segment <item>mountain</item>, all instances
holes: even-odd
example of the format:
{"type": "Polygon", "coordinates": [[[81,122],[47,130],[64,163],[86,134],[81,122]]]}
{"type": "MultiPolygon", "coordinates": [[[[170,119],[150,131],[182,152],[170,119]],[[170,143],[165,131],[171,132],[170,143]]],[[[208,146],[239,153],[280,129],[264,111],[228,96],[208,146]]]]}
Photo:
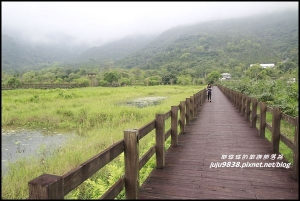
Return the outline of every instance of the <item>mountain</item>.
{"type": "Polygon", "coordinates": [[[41,45],[35,46],[24,42],[22,43],[7,35],[2,35],[2,69],[10,69],[17,70],[37,68],[44,68],[45,64],[49,65],[53,62],[61,62],[63,66],[89,68],[97,68],[116,67],[129,69],[137,67],[146,70],[162,70],[174,74],[187,71],[202,75],[209,70],[235,71],[235,68],[246,69],[250,64],[259,63],[276,63],[286,60],[292,61],[298,64],[299,34],[299,30],[298,11],[290,11],[273,13],[249,17],[220,20],[175,27],[164,32],[157,36],[129,36],[119,40],[98,47],[94,47],[86,50],[84,47],[77,47],[76,52],[74,47],[66,44],[56,45],[41,45]]]}
{"type": "Polygon", "coordinates": [[[107,60],[114,61],[124,58],[127,56],[140,50],[152,41],[155,37],[156,36],[149,36],[138,35],[134,36],[128,36],[116,41],[107,44],[99,47],[92,47],[76,58],[74,58],[74,61],[82,62],[87,61],[98,61],[98,62],[107,60]]]}
{"type": "Polygon", "coordinates": [[[48,64],[55,62],[65,62],[70,61],[81,53],[83,47],[78,46],[78,47],[73,46],[61,45],[57,45],[33,44],[16,39],[6,34],[2,34],[1,42],[2,50],[1,48],[2,56],[2,61],[1,65],[3,70],[24,71],[32,69],[39,69],[48,64]]]}
{"type": "Polygon", "coordinates": [[[189,68],[202,70],[215,68],[218,69],[224,69],[233,68],[241,63],[245,68],[253,63],[276,63],[284,60],[288,58],[298,64],[298,45],[299,39],[298,35],[299,27],[298,20],[299,16],[297,11],[287,11],[285,12],[275,13],[256,16],[233,19],[219,20],[186,26],[180,26],[166,31],[159,35],[155,40],[142,50],[116,62],[119,67],[128,68],[139,67],[143,69],[155,69],[164,68],[172,71],[176,70],[177,72],[189,68]]]}

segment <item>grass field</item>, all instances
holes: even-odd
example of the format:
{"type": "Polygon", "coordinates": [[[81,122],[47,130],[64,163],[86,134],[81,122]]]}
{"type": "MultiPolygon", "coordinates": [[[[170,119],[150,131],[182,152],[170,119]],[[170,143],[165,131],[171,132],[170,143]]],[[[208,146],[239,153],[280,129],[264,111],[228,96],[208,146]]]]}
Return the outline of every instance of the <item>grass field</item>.
{"type": "MultiPolygon", "coordinates": [[[[46,90],[32,89],[12,90],[2,91],[2,130],[26,128],[35,129],[60,130],[76,132],[78,135],[62,148],[57,149],[50,157],[40,158],[28,158],[10,164],[9,171],[6,175],[2,176],[2,199],[24,199],[28,197],[28,182],[44,173],[58,175],[64,174],[95,155],[122,138],[124,130],[141,127],[155,119],[155,114],[161,113],[165,113],[171,109],[171,106],[179,105],[180,101],[184,101],[192,95],[205,88],[204,84],[203,86],[155,86],[147,87],[137,86],[108,88],[104,87],[83,88],[71,89],[52,89],[46,90]],[[143,107],[134,104],[136,99],[146,98],[163,97],[163,99],[147,107],[143,107]]],[[[108,165],[65,197],[67,199],[88,199],[99,198],[105,190],[119,178],[124,173],[122,160],[121,156],[108,165]]],[[[145,179],[155,165],[155,161],[151,159],[140,172],[140,178],[141,182],[145,179]]],[[[140,145],[141,151],[140,155],[154,143],[154,135],[147,135],[142,141],[140,145]]],[[[124,198],[122,192],[117,198],[124,198]]]]}

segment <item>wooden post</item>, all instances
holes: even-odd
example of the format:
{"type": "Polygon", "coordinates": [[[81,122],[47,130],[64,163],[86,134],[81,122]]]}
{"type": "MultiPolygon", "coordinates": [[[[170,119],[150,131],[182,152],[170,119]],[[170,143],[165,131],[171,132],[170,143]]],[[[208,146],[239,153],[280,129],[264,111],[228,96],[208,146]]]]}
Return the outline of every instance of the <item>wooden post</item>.
{"type": "Polygon", "coordinates": [[[238,101],[238,109],[241,114],[242,108],[242,100],[243,96],[242,98],[242,93],[238,92],[238,98],[239,96],[238,101]]]}
{"type": "Polygon", "coordinates": [[[42,174],[42,175],[28,182],[29,188],[29,199],[60,199],[60,200],[64,199],[64,195],[63,178],[62,176],[53,175],[49,174],[42,174]]]}
{"type": "Polygon", "coordinates": [[[279,152],[280,133],[280,128],[281,112],[278,107],[274,107],[272,111],[272,135],[271,140],[272,148],[272,152],[278,154],[279,152]]]}
{"type": "Polygon", "coordinates": [[[186,98],[186,125],[189,125],[190,121],[190,98],[186,98]]]}
{"type": "Polygon", "coordinates": [[[194,96],[190,96],[190,103],[191,101],[190,108],[190,117],[191,115],[190,119],[193,120],[194,118],[194,110],[195,106],[194,101],[194,96]]]}
{"type": "Polygon", "coordinates": [[[241,96],[241,115],[244,116],[245,114],[245,104],[246,100],[245,102],[245,97],[242,93],[241,96]]]}
{"type": "Polygon", "coordinates": [[[203,103],[204,98],[205,99],[204,95],[205,97],[204,92],[205,91],[201,91],[200,94],[199,107],[199,112],[201,109],[201,107],[203,103]]]}
{"type": "Polygon", "coordinates": [[[165,139],[165,135],[164,130],[165,132],[165,122],[164,115],[162,114],[156,114],[156,143],[155,147],[156,153],[156,167],[157,169],[164,168],[165,164],[165,149],[164,145],[165,139]]]}
{"type": "Polygon", "coordinates": [[[265,134],[266,120],[266,116],[267,106],[265,102],[260,102],[260,122],[259,137],[264,138],[265,138],[265,134]]]}
{"type": "Polygon", "coordinates": [[[200,112],[201,108],[202,100],[202,92],[199,92],[198,99],[198,104],[197,113],[200,112]]]}
{"type": "Polygon", "coordinates": [[[194,94],[194,105],[195,103],[194,110],[194,118],[197,114],[198,110],[198,104],[199,106],[198,101],[199,93],[195,93],[197,94],[194,94]]]}
{"type": "Polygon", "coordinates": [[[250,108],[251,98],[247,96],[246,99],[246,113],[245,120],[248,121],[250,120],[250,108]]]}
{"type": "Polygon", "coordinates": [[[234,91],[235,101],[235,107],[238,108],[238,92],[234,91]]]}
{"type": "MultiPolygon", "coordinates": [[[[295,132],[294,143],[294,148],[295,146],[294,152],[293,163],[293,167],[292,178],[296,179],[298,182],[299,172],[299,141],[298,143],[299,135],[299,124],[296,124],[295,132]]],[[[296,117],[295,122],[298,122],[298,118],[300,117],[296,117]]]]}
{"type": "Polygon", "coordinates": [[[126,130],[128,131],[124,131],[124,149],[125,171],[125,189],[126,199],[138,199],[139,197],[139,150],[138,131],[136,130],[126,130]]]}
{"type": "Polygon", "coordinates": [[[180,104],[180,133],[183,134],[185,133],[185,101],[181,101],[180,104]]]}
{"type": "Polygon", "coordinates": [[[178,111],[179,107],[177,106],[171,106],[171,145],[176,147],[178,144],[178,111]]]}
{"type": "Polygon", "coordinates": [[[199,101],[200,93],[199,92],[195,94],[195,115],[199,114],[198,113],[199,107],[199,101]]]}
{"type": "Polygon", "coordinates": [[[257,99],[253,98],[252,101],[252,112],[251,116],[252,126],[254,128],[256,128],[257,114],[257,103],[258,105],[257,99]]]}

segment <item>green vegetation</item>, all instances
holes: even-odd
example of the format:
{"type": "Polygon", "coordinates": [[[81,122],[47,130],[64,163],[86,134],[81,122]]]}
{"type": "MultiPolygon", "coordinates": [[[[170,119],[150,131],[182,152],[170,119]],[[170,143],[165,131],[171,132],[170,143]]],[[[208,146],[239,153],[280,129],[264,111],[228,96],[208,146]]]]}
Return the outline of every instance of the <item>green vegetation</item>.
{"type": "MultiPolygon", "coordinates": [[[[293,117],[297,117],[299,112],[298,110],[299,104],[298,96],[299,92],[298,86],[298,82],[292,83],[288,83],[289,79],[283,77],[277,80],[268,79],[266,74],[264,78],[258,79],[253,76],[251,80],[247,75],[240,80],[228,81],[222,83],[222,85],[227,87],[233,90],[238,91],[256,99],[260,102],[266,102],[269,107],[277,107],[284,113],[293,117]]],[[[291,142],[294,142],[295,126],[291,126],[289,123],[284,120],[281,120],[280,127],[281,133],[285,135],[291,142]]],[[[293,151],[289,148],[282,142],[280,142],[279,150],[289,162],[293,163],[293,151]]],[[[272,126],[272,114],[269,112],[267,112],[266,117],[266,122],[272,126]]],[[[271,142],[271,133],[266,127],[265,137],[271,142]]],[[[259,104],[256,113],[260,114],[259,104]]],[[[259,128],[259,123],[258,121],[256,127],[259,128]]]]}
{"type": "MultiPolygon", "coordinates": [[[[28,195],[28,182],[44,173],[62,175],[69,171],[119,140],[123,139],[124,130],[143,127],[146,124],[155,119],[155,114],[159,113],[163,114],[170,110],[172,105],[179,105],[179,103],[202,89],[206,86],[158,86],[142,87],[138,86],[136,87],[116,87],[112,88],[104,87],[100,87],[73,89],[33,90],[35,89],[2,91],[2,125],[3,129],[8,129],[17,127],[24,128],[46,128],[51,130],[62,129],[76,131],[78,136],[63,147],[55,151],[50,157],[44,158],[29,158],[10,164],[9,171],[2,179],[2,198],[7,199],[25,199],[28,195]],[[134,99],[151,96],[149,97],[155,97],[159,96],[166,97],[160,104],[140,108],[133,106],[127,106],[125,103],[134,99]]],[[[87,199],[98,198],[124,173],[123,166],[123,156],[120,156],[92,177],[66,196],[66,198],[87,199]]],[[[153,145],[155,137],[153,132],[142,139],[140,143],[140,157],[153,145]]],[[[155,165],[155,160],[151,159],[140,172],[140,182],[142,183],[155,165]]],[[[166,130],[170,124],[170,122],[166,122],[166,130]]],[[[122,193],[117,197],[122,199],[122,193]]]]}
{"type": "Polygon", "coordinates": [[[227,81],[221,84],[233,90],[238,91],[245,94],[249,96],[257,99],[258,101],[265,102],[271,107],[277,107],[284,113],[293,117],[298,116],[299,111],[298,110],[299,103],[298,96],[299,93],[298,82],[288,83],[288,78],[283,77],[279,79],[275,80],[269,79],[262,79],[258,80],[254,79],[250,79],[250,78],[246,76],[239,80],[227,81]]]}

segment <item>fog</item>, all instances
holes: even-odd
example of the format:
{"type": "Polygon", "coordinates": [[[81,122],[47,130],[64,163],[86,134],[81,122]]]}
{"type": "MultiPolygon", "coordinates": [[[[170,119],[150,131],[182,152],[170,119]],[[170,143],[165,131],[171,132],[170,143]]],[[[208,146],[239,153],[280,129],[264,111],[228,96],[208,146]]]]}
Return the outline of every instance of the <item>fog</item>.
{"type": "Polygon", "coordinates": [[[242,17],[290,9],[298,10],[298,2],[214,2],[108,2],[2,2],[2,34],[7,34],[14,37],[18,36],[30,42],[47,43],[65,43],[80,44],[84,43],[91,46],[98,45],[129,35],[138,34],[158,34],[173,27],[220,19],[226,19],[242,17]]]}

